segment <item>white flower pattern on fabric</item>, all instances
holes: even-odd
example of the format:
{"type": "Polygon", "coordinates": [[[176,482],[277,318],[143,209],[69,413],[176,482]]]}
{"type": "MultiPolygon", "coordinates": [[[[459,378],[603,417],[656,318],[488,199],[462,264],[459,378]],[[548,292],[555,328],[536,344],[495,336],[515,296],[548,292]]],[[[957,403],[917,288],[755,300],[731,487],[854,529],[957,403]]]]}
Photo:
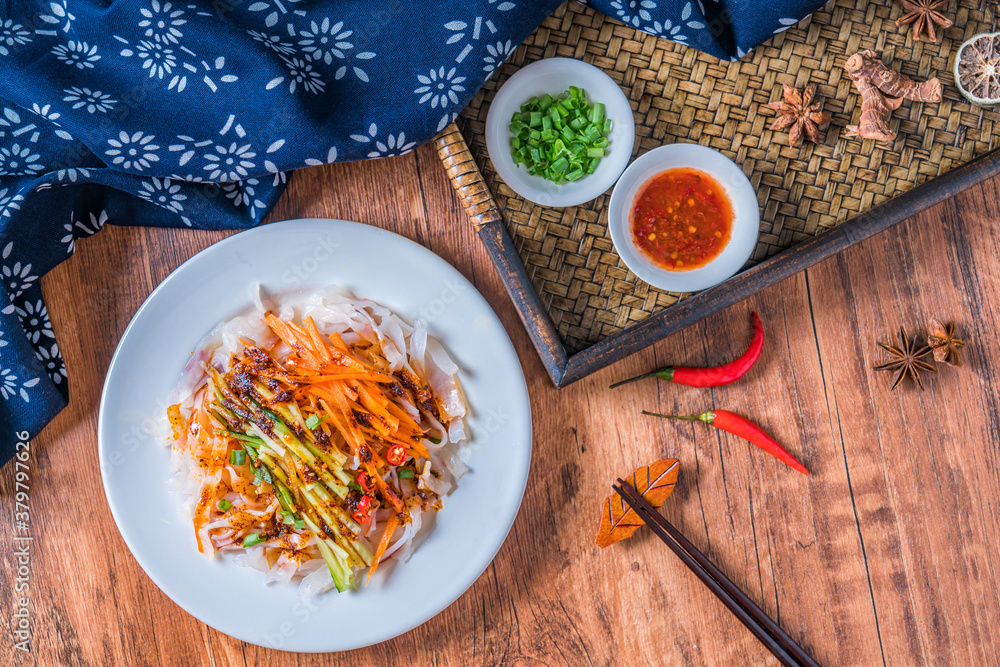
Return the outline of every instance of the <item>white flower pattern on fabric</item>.
{"type": "Polygon", "coordinates": [[[413,90],[415,94],[421,95],[417,103],[423,104],[430,100],[431,109],[439,106],[443,109],[452,104],[458,104],[459,100],[458,93],[465,92],[465,87],[461,85],[467,78],[463,76],[455,76],[456,68],[452,68],[446,72],[445,67],[441,66],[440,68],[431,70],[428,75],[417,74],[418,83],[424,84],[413,90]]]}
{"type": "Polygon", "coordinates": [[[150,8],[141,8],[140,12],[144,18],[138,25],[142,28],[146,28],[144,35],[153,38],[156,43],[169,43],[178,44],[183,34],[178,28],[188,22],[181,18],[184,14],[183,9],[176,8],[169,2],[162,3],[157,0],[152,0],[150,8]]]}
{"type": "Polygon", "coordinates": [[[72,40],[65,45],[61,44],[57,45],[52,49],[52,53],[60,60],[70,66],[74,66],[80,69],[94,68],[96,63],[101,57],[98,53],[98,47],[89,45],[85,42],[79,42],[72,40]]]}
{"type": "Polygon", "coordinates": [[[288,43],[282,42],[280,37],[253,30],[248,30],[247,33],[256,41],[262,44],[267,48],[281,55],[291,55],[295,53],[295,47],[288,43]]]}
{"type": "Polygon", "coordinates": [[[37,358],[42,364],[53,383],[59,385],[67,378],[66,372],[65,363],[59,351],[57,343],[52,343],[51,347],[46,345],[39,347],[34,350],[37,358]]]}
{"type": "Polygon", "coordinates": [[[87,112],[92,114],[97,112],[105,113],[113,109],[117,101],[108,94],[106,94],[99,90],[93,90],[86,88],[71,87],[62,91],[67,94],[62,100],[66,102],[74,102],[72,109],[86,108],[87,112]]]}
{"type": "Polygon", "coordinates": [[[443,26],[452,33],[446,42],[446,46],[463,42],[468,34],[469,41],[455,58],[455,62],[461,64],[474,48],[472,41],[478,41],[483,35],[483,27],[491,36],[499,32],[494,23],[490,20],[483,21],[483,17],[478,16],[473,20],[470,31],[470,24],[464,21],[456,20],[447,23],[443,26]]]}
{"type": "Polygon", "coordinates": [[[30,398],[26,390],[34,387],[39,382],[39,378],[34,378],[20,384],[17,374],[16,376],[11,369],[4,368],[0,368],[0,396],[9,401],[11,397],[19,396],[26,402],[30,402],[30,398]]]}
{"type": "MultiPolygon", "coordinates": [[[[0,119],[0,128],[10,128],[10,136],[15,137],[28,133],[37,128],[33,124],[22,127],[15,130],[14,126],[22,123],[20,116],[13,108],[4,108],[2,116],[0,119]]],[[[0,137],[6,136],[7,130],[0,129],[0,137]]]]}
{"type": "Polygon", "coordinates": [[[397,156],[410,152],[415,147],[415,142],[406,142],[405,132],[401,132],[397,135],[389,133],[383,141],[378,139],[378,131],[376,123],[371,123],[366,134],[357,134],[351,135],[351,139],[357,142],[372,144],[374,148],[366,156],[370,158],[397,156]]]}
{"type": "MultiPolygon", "coordinates": [[[[350,56],[347,52],[354,49],[354,44],[348,40],[353,34],[353,30],[345,30],[343,21],[332,23],[328,17],[321,22],[312,21],[308,28],[297,31],[300,38],[298,44],[307,58],[331,66],[337,61],[345,60],[350,56]]],[[[366,70],[352,64],[351,69],[357,78],[366,83],[370,80],[366,70]]],[[[349,67],[345,64],[341,64],[334,73],[334,80],[341,80],[346,74],[349,67]]],[[[376,56],[375,52],[360,52],[352,56],[359,60],[370,60],[376,56]]],[[[295,26],[289,25],[289,33],[293,34],[295,26]]]]}
{"type": "Polygon", "coordinates": [[[0,349],[8,344],[7,341],[3,340],[4,331],[0,328],[0,349]]]}
{"type": "Polygon", "coordinates": [[[67,181],[74,183],[81,177],[86,178],[90,178],[90,170],[83,168],[71,168],[67,169],[61,169],[56,172],[57,178],[60,181],[67,181]]]}
{"type": "Polygon", "coordinates": [[[149,70],[149,77],[162,79],[166,74],[170,74],[177,65],[177,59],[172,48],[169,48],[158,42],[153,42],[141,40],[134,53],[141,59],[143,69],[149,70]]]}
{"type": "MultiPolygon", "coordinates": [[[[652,16],[649,10],[656,9],[657,5],[654,0],[617,0],[610,5],[617,10],[617,18],[624,23],[662,36],[676,42],[686,44],[689,36],[681,32],[685,26],[692,29],[699,30],[706,26],[698,20],[690,20],[693,13],[692,3],[687,1],[681,11],[680,20],[675,23],[668,19],[660,20],[652,20],[652,16]]],[[[699,0],[699,7],[704,16],[704,7],[699,0]]]]}
{"type": "Polygon", "coordinates": [[[506,59],[513,51],[515,47],[509,39],[504,42],[499,41],[494,44],[489,44],[487,48],[488,55],[484,56],[484,65],[483,70],[491,75],[506,59]]]}
{"type": "MultiPolygon", "coordinates": [[[[51,103],[40,107],[37,103],[33,103],[31,109],[32,112],[50,121],[57,129],[53,131],[56,136],[65,140],[72,141],[73,137],[67,132],[61,128],[60,124],[56,121],[61,117],[60,113],[53,111],[51,103]]],[[[37,137],[31,140],[36,141],[37,137]]]]}
{"type": "Polygon", "coordinates": [[[799,19],[793,18],[779,18],[780,27],[774,30],[772,34],[778,34],[783,32],[794,26],[795,24],[799,22],[799,19]]]}
{"type": "Polygon", "coordinates": [[[182,186],[167,179],[154,178],[143,182],[140,189],[137,193],[139,197],[168,210],[179,214],[184,208],[182,202],[187,201],[187,196],[181,193],[182,186]]]}
{"type": "Polygon", "coordinates": [[[75,239],[91,236],[101,230],[108,219],[108,215],[105,211],[101,211],[99,215],[91,212],[89,215],[90,220],[89,223],[82,221],[75,220],[74,214],[70,212],[70,222],[63,225],[63,228],[66,233],[59,242],[66,244],[67,255],[75,252],[75,239]]]}
{"type": "MultiPolygon", "coordinates": [[[[303,89],[314,94],[318,94],[325,90],[325,84],[322,80],[319,74],[310,63],[303,59],[297,57],[287,58],[282,56],[281,59],[285,64],[289,73],[289,93],[294,93],[297,86],[299,86],[303,89]]],[[[276,80],[271,83],[276,81],[280,84],[281,80],[276,80]]]]}
{"type": "Polygon", "coordinates": [[[23,195],[17,193],[9,194],[9,188],[0,188],[0,219],[12,216],[11,211],[20,209],[20,202],[24,199],[23,195]]]}
{"type": "Polygon", "coordinates": [[[67,233],[61,238],[60,242],[66,245],[66,253],[72,255],[75,251],[75,239],[91,236],[101,230],[109,217],[104,210],[98,216],[93,213],[89,214],[90,220],[89,224],[85,222],[76,220],[72,211],[70,214],[70,222],[63,225],[63,230],[67,233]]]}
{"type": "MultiPolygon", "coordinates": [[[[301,0],[268,0],[266,1],[259,1],[250,5],[247,9],[253,12],[260,12],[270,10],[273,4],[274,8],[265,18],[265,23],[266,27],[271,28],[277,24],[279,18],[279,14],[287,14],[289,10],[284,5],[293,5],[301,0]]],[[[299,10],[294,13],[300,15],[305,15],[305,11],[299,10]]]]}
{"type": "MultiPolygon", "coordinates": [[[[466,42],[455,58],[455,62],[461,64],[475,48],[474,42],[478,43],[483,39],[492,39],[499,31],[495,24],[488,18],[477,16],[467,21],[457,19],[446,23],[443,27],[452,33],[446,41],[446,45],[452,45],[466,42]]],[[[504,0],[490,0],[491,5],[496,4],[495,10],[502,12],[510,11],[516,7],[516,3],[504,0]]],[[[496,55],[492,53],[491,57],[495,59],[496,55]]],[[[490,73],[494,70],[486,70],[490,73]]]]}
{"type": "Polygon", "coordinates": [[[0,147],[0,175],[30,175],[42,171],[43,165],[37,162],[41,157],[33,152],[29,145],[22,146],[16,143],[8,147],[0,147]]]}
{"type": "Polygon", "coordinates": [[[201,81],[214,93],[218,91],[218,83],[235,83],[240,77],[225,73],[226,65],[226,57],[219,55],[212,60],[200,59],[196,53],[177,41],[183,34],[174,26],[168,34],[173,40],[169,40],[161,34],[159,40],[141,40],[134,48],[128,40],[117,35],[112,37],[126,46],[119,52],[122,57],[138,57],[142,62],[143,69],[149,70],[149,77],[163,80],[172,73],[166,89],[181,93],[187,88],[190,75],[194,82],[196,76],[201,75],[201,81]]]}
{"type": "Polygon", "coordinates": [[[84,221],[76,221],[75,226],[77,229],[81,230],[82,234],[77,234],[77,238],[92,236],[102,229],[107,222],[109,217],[106,211],[102,210],[99,214],[89,212],[89,223],[84,221]]]}
{"type": "Polygon", "coordinates": [[[10,54],[12,47],[26,44],[32,41],[30,37],[31,31],[25,28],[22,24],[16,23],[10,18],[4,21],[0,21],[0,55],[5,56],[10,54]]]}
{"type": "Polygon", "coordinates": [[[299,44],[308,57],[314,60],[323,60],[328,66],[333,63],[334,58],[345,59],[345,50],[353,49],[354,45],[346,40],[352,35],[353,31],[343,29],[344,25],[342,21],[332,24],[329,18],[324,18],[320,25],[313,20],[308,29],[299,31],[299,44]]]}
{"type": "Polygon", "coordinates": [[[16,394],[17,388],[17,376],[12,373],[11,371],[5,368],[0,368],[0,394],[5,400],[9,400],[9,397],[16,394]]]}
{"type": "Polygon", "coordinates": [[[11,301],[19,296],[37,280],[38,276],[32,274],[32,264],[17,261],[12,264],[7,263],[13,249],[13,240],[4,247],[0,257],[5,262],[0,268],[0,274],[11,301]]]}
{"type": "Polygon", "coordinates": [[[140,130],[131,135],[121,130],[117,139],[109,139],[108,144],[113,148],[105,151],[105,155],[112,157],[112,164],[127,169],[134,169],[138,171],[149,168],[152,162],[160,161],[156,151],[161,147],[151,143],[156,135],[146,135],[140,130]]]}
{"type": "Polygon", "coordinates": [[[171,174],[169,177],[170,180],[189,183],[203,183],[207,182],[206,179],[200,176],[189,174],[184,175],[178,174],[171,174]]]}
{"type": "Polygon", "coordinates": [[[222,145],[215,145],[215,153],[208,153],[203,156],[208,163],[204,165],[204,169],[210,171],[209,180],[237,181],[248,176],[248,170],[254,168],[255,164],[251,159],[255,157],[256,153],[250,150],[251,144],[246,144],[239,146],[234,141],[228,148],[222,145]]]}
{"type": "MultiPolygon", "coordinates": [[[[49,3],[48,12],[40,14],[38,17],[42,22],[54,26],[64,32],[68,33],[72,27],[72,23],[76,17],[68,10],[68,0],[58,0],[49,3]]],[[[36,32],[40,35],[54,36],[58,35],[57,30],[46,30],[38,29],[36,32]]]]}
{"type": "Polygon", "coordinates": [[[75,251],[75,236],[73,230],[73,215],[71,212],[70,217],[70,222],[63,225],[63,229],[67,233],[61,238],[60,242],[66,245],[66,251],[68,255],[72,255],[75,251]]]}
{"type": "Polygon", "coordinates": [[[611,7],[616,10],[616,16],[621,22],[634,27],[639,27],[641,22],[650,21],[651,15],[648,10],[656,8],[656,3],[652,0],[617,0],[611,3],[611,7]]]}
{"type": "MultiPolygon", "coordinates": [[[[337,161],[338,153],[336,146],[332,146],[328,152],[325,161],[313,158],[306,158],[304,162],[307,166],[319,166],[325,164],[331,164],[337,161]]],[[[276,180],[278,175],[284,176],[284,172],[278,172],[276,166],[268,160],[265,165],[269,172],[276,174],[276,180]]],[[[275,184],[277,186],[277,179],[275,184]]]]}
{"type": "Polygon", "coordinates": [[[259,184],[258,179],[253,178],[243,181],[238,181],[220,184],[222,189],[228,199],[232,200],[236,207],[246,206],[254,220],[259,214],[259,210],[266,208],[266,203],[255,198],[256,192],[256,188],[259,184]]]}
{"type": "Polygon", "coordinates": [[[19,307],[15,305],[14,309],[25,331],[26,338],[33,344],[38,344],[42,337],[53,339],[55,338],[47,311],[43,301],[39,300],[34,303],[29,301],[19,307]]]}

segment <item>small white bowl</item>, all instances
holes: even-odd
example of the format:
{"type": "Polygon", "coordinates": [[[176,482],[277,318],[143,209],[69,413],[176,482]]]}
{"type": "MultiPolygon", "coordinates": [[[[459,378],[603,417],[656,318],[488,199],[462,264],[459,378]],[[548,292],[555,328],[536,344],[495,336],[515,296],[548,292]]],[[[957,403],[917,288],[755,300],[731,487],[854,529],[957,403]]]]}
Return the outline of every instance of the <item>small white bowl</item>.
{"type": "Polygon", "coordinates": [[[509,187],[526,199],[545,206],[562,207],[578,205],[596,198],[613,185],[626,167],[631,156],[635,133],[634,119],[628,99],[620,87],[603,71],[582,61],[569,58],[547,58],[522,68],[503,84],[491,103],[486,122],[486,141],[490,158],[498,174],[509,187]],[[605,105],[606,117],[612,121],[608,150],[593,174],[587,175],[576,181],[560,184],[530,174],[524,165],[515,165],[511,153],[509,124],[514,113],[531,98],[547,93],[555,97],[568,90],[571,85],[585,90],[590,103],[600,102],[605,105]]]}
{"type": "Polygon", "coordinates": [[[675,292],[691,292],[709,288],[734,275],[747,261],[755,248],[759,232],[759,209],[755,192],[749,180],[736,163],[713,149],[694,144],[671,144],[654,149],[635,160],[624,173],[615,187],[609,203],[609,227],[615,249],[631,271],[642,280],[657,288],[675,292]],[[723,188],[732,205],[734,217],[729,241],[718,256],[704,266],[686,271],[669,270],[656,265],[635,245],[630,225],[630,213],[638,192],[647,181],[661,172],[677,168],[689,168],[702,171],[713,177],[723,188]]]}

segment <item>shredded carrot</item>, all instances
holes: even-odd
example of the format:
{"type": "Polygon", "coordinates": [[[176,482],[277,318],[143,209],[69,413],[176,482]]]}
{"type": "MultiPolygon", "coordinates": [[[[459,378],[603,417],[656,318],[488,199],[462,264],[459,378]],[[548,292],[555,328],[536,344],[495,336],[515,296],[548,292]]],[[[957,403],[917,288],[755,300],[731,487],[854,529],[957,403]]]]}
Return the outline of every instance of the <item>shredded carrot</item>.
{"type": "Polygon", "coordinates": [[[418,441],[413,441],[407,445],[411,453],[419,458],[429,459],[429,453],[425,446],[418,441]]]}
{"type": "MultiPolygon", "coordinates": [[[[264,320],[279,339],[294,352],[285,364],[294,369],[295,395],[317,411],[320,407],[330,423],[331,431],[340,435],[353,455],[358,456],[363,446],[371,453],[369,461],[362,461],[363,466],[375,481],[383,496],[398,513],[406,508],[401,498],[384,482],[383,475],[388,466],[379,452],[392,444],[402,444],[413,455],[429,459],[429,453],[421,443],[424,433],[415,420],[385,392],[396,380],[358,356],[336,331],[324,338],[311,317],[305,317],[301,327],[292,322],[284,321],[268,311],[264,320]]],[[[389,363],[381,357],[373,357],[373,352],[369,347],[364,353],[377,364],[389,363]]]]}
{"type": "Polygon", "coordinates": [[[376,570],[390,542],[391,538],[399,524],[399,520],[394,513],[387,522],[386,528],[381,538],[373,558],[366,583],[370,583],[370,579],[376,570]]]}
{"type": "Polygon", "coordinates": [[[309,336],[314,350],[318,353],[320,360],[326,363],[330,363],[331,357],[327,344],[324,343],[320,334],[316,327],[315,323],[311,317],[304,317],[305,329],[309,336]]]}

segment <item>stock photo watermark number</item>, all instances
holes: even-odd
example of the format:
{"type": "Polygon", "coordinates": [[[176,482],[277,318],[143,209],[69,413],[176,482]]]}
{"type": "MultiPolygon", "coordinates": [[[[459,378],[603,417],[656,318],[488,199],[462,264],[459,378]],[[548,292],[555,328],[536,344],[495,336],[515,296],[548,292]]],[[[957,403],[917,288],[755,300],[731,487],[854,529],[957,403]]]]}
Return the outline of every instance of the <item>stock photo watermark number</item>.
{"type": "Polygon", "coordinates": [[[14,586],[12,627],[15,641],[14,648],[29,653],[31,636],[30,625],[30,562],[31,558],[30,547],[32,540],[28,499],[30,485],[29,474],[30,444],[28,432],[23,431],[16,434],[14,514],[15,526],[13,537],[13,556],[16,574],[14,586]]]}

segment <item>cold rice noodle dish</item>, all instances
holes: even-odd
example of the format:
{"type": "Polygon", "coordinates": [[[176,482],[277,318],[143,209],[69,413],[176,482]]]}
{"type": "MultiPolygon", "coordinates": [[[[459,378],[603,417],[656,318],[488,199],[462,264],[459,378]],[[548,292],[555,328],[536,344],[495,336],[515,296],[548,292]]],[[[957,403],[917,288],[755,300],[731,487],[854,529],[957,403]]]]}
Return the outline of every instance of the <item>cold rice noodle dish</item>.
{"type": "Polygon", "coordinates": [[[466,404],[457,378],[458,366],[420,323],[412,326],[383,306],[338,290],[285,296],[266,306],[255,288],[255,311],[220,324],[201,344],[186,367],[169,407],[172,483],[189,511],[197,549],[207,557],[232,557],[237,563],[264,571],[268,582],[300,580],[300,591],[310,593],[359,587],[360,573],[370,578],[380,564],[391,558],[407,560],[429,512],[436,512],[467,469],[464,461],[466,404]]]}

